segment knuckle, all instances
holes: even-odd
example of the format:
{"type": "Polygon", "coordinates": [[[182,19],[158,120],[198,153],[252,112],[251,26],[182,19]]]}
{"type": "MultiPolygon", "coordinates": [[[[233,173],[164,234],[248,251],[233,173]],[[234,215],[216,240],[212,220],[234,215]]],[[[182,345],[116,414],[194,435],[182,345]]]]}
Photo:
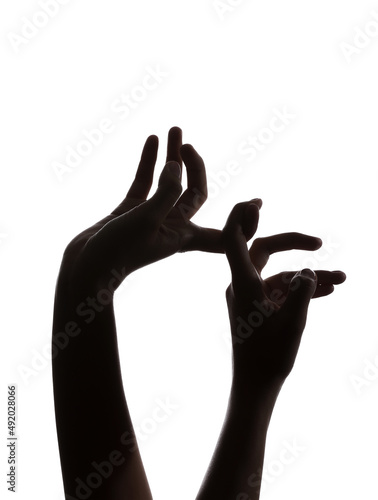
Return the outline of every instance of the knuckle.
{"type": "Polygon", "coordinates": [[[251,248],[255,250],[261,248],[264,244],[264,238],[260,237],[257,238],[253,240],[251,248]]]}
{"type": "Polygon", "coordinates": [[[199,189],[195,188],[193,191],[193,192],[195,196],[194,200],[194,204],[197,206],[200,206],[204,204],[208,197],[208,194],[207,187],[203,187],[201,191],[199,189]]]}
{"type": "Polygon", "coordinates": [[[229,301],[233,295],[232,284],[230,284],[226,289],[225,294],[227,301],[229,301]]]}

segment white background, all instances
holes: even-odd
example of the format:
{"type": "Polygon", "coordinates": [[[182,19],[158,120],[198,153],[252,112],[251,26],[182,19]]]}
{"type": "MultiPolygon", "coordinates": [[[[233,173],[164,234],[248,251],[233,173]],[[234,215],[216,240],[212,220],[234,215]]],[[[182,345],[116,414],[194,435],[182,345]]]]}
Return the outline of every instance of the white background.
{"type": "MultiPolygon", "coordinates": [[[[294,251],[272,257],[265,274],[305,267],[345,271],[348,279],[329,297],[313,300],[297,362],[278,399],[268,433],[264,499],[376,499],[378,374],[366,363],[378,363],[376,312],[376,223],[378,2],[363,1],[231,0],[216,8],[211,0],[167,1],[74,0],[56,5],[54,16],[41,16],[43,1],[7,0],[1,3],[1,201],[0,230],[2,346],[1,351],[2,492],[6,492],[6,384],[18,383],[18,495],[19,499],[63,500],[63,492],[54,417],[51,365],[43,353],[50,341],[55,283],[63,250],[73,236],[110,212],[123,198],[133,178],[145,137],[156,133],[161,141],[156,174],[164,166],[167,130],[175,124],[183,128],[184,142],[191,142],[206,162],[209,184],[209,200],[193,221],[221,229],[234,203],[257,197],[264,199],[257,236],[296,230],[322,237],[325,247],[314,254],[294,251]],[[59,179],[53,162],[65,162],[68,147],[76,148],[85,130],[97,129],[102,119],[110,119],[114,128],[82,161],[59,179]],[[155,89],[137,94],[149,68],[159,68],[165,75],[155,89]],[[263,132],[278,109],[293,116],[280,132],[263,132]],[[270,139],[251,159],[240,144],[257,135],[270,139]],[[114,102],[124,94],[137,96],[127,117],[114,110],[114,102]],[[279,464],[281,450],[294,441],[301,450],[290,465],[279,464]],[[225,172],[230,161],[237,165],[237,174],[227,178],[225,172]],[[44,27],[26,28],[28,21],[44,27]]],[[[135,426],[147,429],[158,398],[169,399],[176,409],[139,443],[155,500],[195,499],[215,445],[225,413],[230,385],[231,365],[227,311],[223,293],[230,279],[226,258],[220,255],[180,254],[135,273],[116,294],[117,327],[126,395],[135,426]]],[[[78,420],[78,439],[85,423],[78,420]]]]}

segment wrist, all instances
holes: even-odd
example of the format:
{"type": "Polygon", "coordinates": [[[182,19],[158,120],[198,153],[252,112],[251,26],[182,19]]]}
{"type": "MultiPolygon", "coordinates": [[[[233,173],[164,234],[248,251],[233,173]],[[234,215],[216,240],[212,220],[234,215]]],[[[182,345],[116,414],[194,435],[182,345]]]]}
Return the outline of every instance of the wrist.
{"type": "Polygon", "coordinates": [[[119,268],[114,267],[107,269],[102,269],[99,275],[99,269],[90,268],[82,263],[76,265],[71,263],[68,267],[63,260],[59,273],[57,281],[57,288],[63,291],[70,296],[74,296],[86,294],[98,295],[100,300],[100,296],[113,297],[115,292],[122,283],[133,271],[123,266],[119,268]]]}
{"type": "Polygon", "coordinates": [[[255,410],[257,407],[263,409],[268,412],[268,414],[272,412],[280,391],[283,384],[281,380],[268,379],[264,377],[253,376],[252,378],[239,375],[239,373],[234,371],[231,390],[231,398],[234,402],[236,406],[241,407],[247,412],[250,410],[255,410]]]}

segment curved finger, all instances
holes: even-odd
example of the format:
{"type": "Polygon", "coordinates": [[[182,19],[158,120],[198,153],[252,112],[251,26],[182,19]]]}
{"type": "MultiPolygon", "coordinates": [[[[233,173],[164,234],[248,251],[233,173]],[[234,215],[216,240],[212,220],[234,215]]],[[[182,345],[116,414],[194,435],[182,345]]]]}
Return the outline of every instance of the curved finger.
{"type": "Polygon", "coordinates": [[[288,232],[267,237],[263,237],[255,239],[249,251],[250,256],[253,263],[259,274],[265,266],[269,259],[270,255],[278,252],[296,249],[297,250],[316,250],[320,248],[322,244],[322,240],[319,238],[295,232],[288,232]]]}
{"type": "MultiPolygon", "coordinates": [[[[270,299],[278,304],[281,299],[286,296],[291,280],[298,272],[294,271],[279,273],[264,280],[264,283],[269,290],[270,299]]],[[[347,276],[341,271],[334,271],[316,270],[315,273],[317,277],[317,288],[314,294],[313,298],[320,297],[333,292],[334,286],[343,283],[347,276]]]]}
{"type": "Polygon", "coordinates": [[[281,307],[280,313],[283,323],[288,325],[288,334],[292,335],[294,340],[299,341],[306,323],[308,309],[310,301],[314,294],[317,286],[317,277],[315,273],[307,268],[295,274],[290,283],[286,300],[281,307]]]}
{"type": "Polygon", "coordinates": [[[158,149],[158,137],[155,135],[151,135],[147,139],[143,148],[140,161],[136,173],[135,178],[125,198],[131,198],[145,200],[147,197],[152,186],[154,170],[156,162],[158,149]]]}
{"type": "MultiPolygon", "coordinates": [[[[224,240],[223,232],[217,229],[202,227],[190,222],[189,221],[190,232],[190,236],[184,244],[183,247],[183,251],[189,251],[196,250],[215,253],[225,253],[224,240]]],[[[248,205],[252,203],[260,208],[262,205],[262,200],[258,199],[254,199],[247,203],[246,209],[244,211],[242,223],[244,237],[246,241],[249,241],[256,232],[258,220],[252,215],[248,213],[248,205]]]]}
{"type": "Polygon", "coordinates": [[[177,162],[180,166],[180,169],[182,166],[182,160],[180,152],[180,149],[182,145],[182,129],[176,126],[170,129],[168,133],[167,148],[166,163],[173,161],[177,162]]]}
{"type": "Polygon", "coordinates": [[[176,206],[185,218],[190,219],[199,209],[207,199],[207,183],[205,167],[202,157],[197,152],[191,144],[184,144],[181,149],[181,155],[186,167],[188,187],[183,193],[177,202],[176,206]]]}
{"type": "Polygon", "coordinates": [[[154,195],[140,206],[140,212],[142,211],[148,216],[148,220],[152,221],[154,226],[159,226],[164,220],[175,204],[182,191],[182,188],[180,180],[180,167],[178,163],[174,161],[170,161],[165,166],[160,176],[157,190],[154,195]]]}
{"type": "Polygon", "coordinates": [[[259,215],[259,206],[253,203],[238,203],[232,210],[228,218],[222,233],[225,252],[229,263],[232,275],[232,281],[242,290],[250,290],[252,286],[254,291],[258,291],[261,296],[262,294],[260,278],[251,260],[248,250],[245,232],[253,233],[257,230],[259,215]],[[245,223],[248,219],[250,227],[245,229],[245,223]]]}

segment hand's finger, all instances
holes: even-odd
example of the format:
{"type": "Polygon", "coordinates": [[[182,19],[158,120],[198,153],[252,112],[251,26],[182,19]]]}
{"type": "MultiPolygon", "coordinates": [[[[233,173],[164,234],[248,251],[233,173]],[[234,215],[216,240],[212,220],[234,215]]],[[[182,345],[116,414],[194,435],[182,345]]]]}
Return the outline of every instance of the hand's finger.
{"type": "Polygon", "coordinates": [[[170,161],[165,166],[160,176],[157,190],[152,197],[140,206],[144,211],[148,212],[149,220],[153,221],[154,225],[159,226],[164,220],[175,204],[182,191],[182,188],[180,180],[180,167],[178,163],[174,161],[170,161]]]}
{"type": "MultiPolygon", "coordinates": [[[[182,145],[182,131],[179,127],[175,126],[170,129],[168,133],[167,150],[166,163],[173,161],[177,162],[180,166],[180,170],[182,166],[182,160],[180,152],[180,149],[182,145]]],[[[180,178],[181,180],[181,173],[180,178]]]]}
{"type": "Polygon", "coordinates": [[[262,238],[255,239],[250,249],[250,256],[253,263],[259,274],[265,266],[271,254],[278,252],[296,249],[301,250],[316,250],[321,247],[322,243],[321,239],[316,237],[294,232],[284,233],[262,238]]]}
{"type": "Polygon", "coordinates": [[[259,214],[259,206],[253,203],[238,203],[232,210],[228,218],[222,233],[225,252],[231,268],[233,283],[237,284],[240,289],[250,290],[252,286],[257,294],[261,289],[261,284],[259,276],[251,261],[247,246],[247,242],[245,232],[246,231],[253,235],[257,229],[259,214]],[[251,227],[245,229],[244,225],[247,219],[251,227]]]}
{"type": "Polygon", "coordinates": [[[304,269],[296,274],[292,279],[289,288],[286,300],[281,307],[280,312],[283,322],[288,326],[288,334],[291,334],[300,338],[306,323],[308,308],[310,301],[313,296],[317,286],[317,278],[315,273],[309,269],[304,269]]]}
{"type": "MultiPolygon", "coordinates": [[[[287,290],[291,281],[294,276],[299,271],[286,271],[277,274],[268,278],[264,280],[271,288],[275,288],[279,289],[283,291],[287,290]]],[[[318,285],[329,284],[340,284],[344,282],[346,278],[346,274],[341,271],[337,271],[315,270],[317,277],[317,281],[318,285]]]]}
{"type": "MultiPolygon", "coordinates": [[[[289,288],[290,282],[297,272],[294,271],[279,273],[264,280],[264,283],[269,291],[267,294],[272,301],[278,303],[283,300],[287,293],[289,288]]],[[[315,298],[323,296],[333,292],[334,285],[343,283],[347,276],[341,271],[334,271],[316,270],[315,273],[317,276],[317,287],[313,296],[315,298]]]]}
{"type": "Polygon", "coordinates": [[[342,283],[346,280],[346,276],[344,272],[340,271],[338,271],[315,270],[317,277],[317,281],[319,285],[331,285],[329,284],[337,285],[342,283]]]}
{"type": "Polygon", "coordinates": [[[210,228],[201,227],[189,222],[188,226],[190,229],[187,240],[184,239],[183,243],[182,252],[191,251],[198,251],[216,253],[224,253],[224,249],[222,237],[222,231],[216,229],[210,228]]]}
{"type": "MultiPolygon", "coordinates": [[[[225,252],[223,240],[222,231],[216,229],[201,227],[189,221],[188,226],[189,229],[187,241],[183,245],[183,251],[191,251],[195,250],[216,253],[223,253],[225,252]]],[[[244,236],[248,242],[256,232],[256,219],[252,216],[248,216],[248,205],[244,213],[242,224],[244,236]]],[[[252,202],[260,208],[262,205],[262,200],[256,199],[252,202]]]]}
{"type": "Polygon", "coordinates": [[[258,218],[256,222],[255,214],[255,210],[254,205],[261,209],[263,203],[261,199],[256,198],[249,201],[244,211],[242,222],[242,226],[243,232],[247,242],[253,237],[256,232],[257,228],[258,218]]]}
{"type": "Polygon", "coordinates": [[[176,206],[185,218],[190,219],[199,209],[207,199],[207,184],[205,167],[203,160],[193,147],[192,145],[186,144],[181,148],[181,153],[187,172],[188,187],[183,193],[177,202],[176,206]]]}
{"type": "Polygon", "coordinates": [[[146,199],[150,190],[153,180],[153,175],[157,157],[158,147],[158,137],[154,135],[150,135],[147,139],[143,148],[139,165],[133,182],[125,198],[134,198],[144,200],[146,199]]]}
{"type": "Polygon", "coordinates": [[[312,298],[317,298],[327,296],[334,292],[334,285],[332,284],[327,284],[325,285],[321,285],[317,286],[317,287],[312,298]]]}
{"type": "Polygon", "coordinates": [[[341,271],[315,271],[317,277],[318,285],[314,293],[313,298],[317,298],[326,296],[330,294],[334,291],[334,285],[338,285],[343,283],[346,279],[345,273],[341,271]]]}

